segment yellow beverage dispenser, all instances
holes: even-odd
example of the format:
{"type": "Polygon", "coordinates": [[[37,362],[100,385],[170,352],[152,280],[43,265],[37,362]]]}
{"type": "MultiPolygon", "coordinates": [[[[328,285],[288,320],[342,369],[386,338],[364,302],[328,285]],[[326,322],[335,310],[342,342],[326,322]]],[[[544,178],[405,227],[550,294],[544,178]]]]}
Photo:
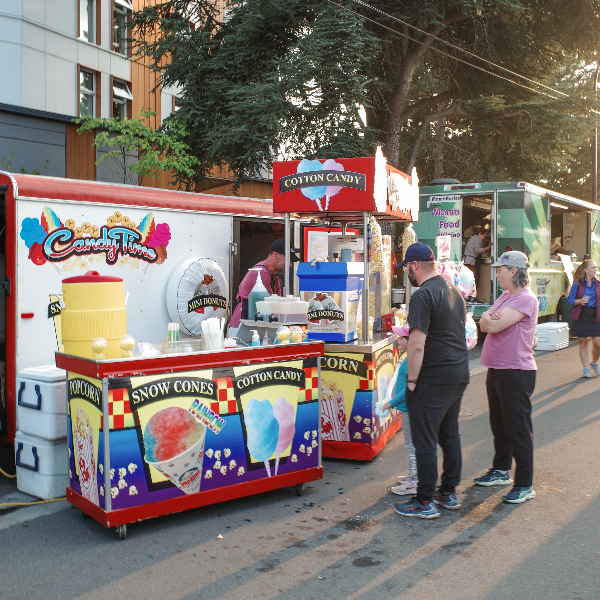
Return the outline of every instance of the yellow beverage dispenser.
{"type": "Polygon", "coordinates": [[[63,279],[62,286],[64,307],[61,312],[61,321],[64,349],[66,354],[92,359],[93,355],[91,343],[95,337],[104,337],[108,342],[107,359],[121,358],[120,338],[127,333],[126,302],[127,296],[124,291],[124,284],[121,278],[100,275],[97,271],[89,271],[83,275],[63,279]]]}

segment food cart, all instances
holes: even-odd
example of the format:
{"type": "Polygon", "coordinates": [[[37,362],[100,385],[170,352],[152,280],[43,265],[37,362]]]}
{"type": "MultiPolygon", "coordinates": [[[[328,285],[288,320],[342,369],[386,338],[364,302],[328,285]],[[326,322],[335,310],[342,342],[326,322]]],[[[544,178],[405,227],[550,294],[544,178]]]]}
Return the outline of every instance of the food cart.
{"type": "Polygon", "coordinates": [[[466,244],[474,226],[482,226],[490,230],[492,245],[490,257],[482,261],[480,272],[480,283],[477,296],[481,303],[469,305],[476,318],[496,300],[499,291],[494,282],[492,264],[506,250],[516,250],[526,253],[530,263],[531,287],[538,298],[540,321],[557,319],[560,298],[568,294],[570,277],[575,266],[587,255],[598,262],[600,258],[600,206],[524,182],[456,183],[420,187],[419,221],[414,227],[419,239],[432,247],[438,257],[438,238],[450,236],[449,260],[460,261],[466,244]]]}
{"type": "Polygon", "coordinates": [[[56,365],[66,371],[69,415],[69,481],[67,500],[106,527],[116,527],[119,538],[124,540],[129,523],[294,485],[298,494],[302,495],[304,483],[322,478],[319,432],[319,357],[323,355],[323,343],[312,342],[260,348],[99,361],[56,353],[56,365]],[[161,445],[165,448],[175,445],[175,457],[161,456],[155,449],[161,445]],[[162,418],[162,430],[152,424],[162,418]]]}
{"type": "MultiPolygon", "coordinates": [[[[415,169],[410,177],[387,164],[379,149],[375,158],[282,161],[273,163],[273,208],[285,216],[287,225],[292,214],[317,221],[317,225],[342,226],[342,238],[349,224],[363,225],[363,242],[353,249],[349,238],[343,239],[340,253],[330,244],[321,257],[298,265],[299,287],[305,298],[315,302],[313,311],[309,308],[308,338],[325,340],[325,355],[321,360],[321,390],[322,402],[321,431],[323,456],[364,460],[372,460],[401,426],[401,413],[394,409],[384,421],[375,414],[375,404],[384,394],[398,360],[396,336],[384,331],[370,332],[369,317],[373,307],[375,323],[380,315],[376,312],[381,300],[381,282],[369,266],[381,257],[368,254],[367,232],[371,231],[370,217],[383,221],[412,221],[418,219],[418,181],[415,169]],[[335,252],[342,258],[342,262],[336,262],[335,252]],[[359,303],[361,312],[355,313],[359,303]]],[[[286,241],[289,240],[289,227],[286,227],[286,241]]]]}

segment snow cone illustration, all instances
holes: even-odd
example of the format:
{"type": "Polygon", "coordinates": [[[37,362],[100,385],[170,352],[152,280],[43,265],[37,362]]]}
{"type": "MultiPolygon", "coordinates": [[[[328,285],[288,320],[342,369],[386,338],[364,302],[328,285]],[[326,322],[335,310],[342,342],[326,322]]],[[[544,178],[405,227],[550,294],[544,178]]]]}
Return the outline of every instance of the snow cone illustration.
{"type": "Polygon", "coordinates": [[[278,443],[280,426],[278,421],[275,417],[272,404],[267,400],[258,401],[252,398],[245,409],[245,421],[247,429],[247,446],[250,454],[256,461],[264,462],[269,478],[271,475],[269,460],[276,448],[278,443]]]}
{"type": "Polygon", "coordinates": [[[142,220],[139,227],[139,231],[142,236],[141,243],[146,243],[151,240],[155,230],[155,223],[153,213],[148,213],[142,220]]]}
{"type": "Polygon", "coordinates": [[[146,425],[144,432],[145,461],[155,468],[186,494],[191,494],[199,491],[200,487],[206,430],[205,426],[194,418],[189,412],[179,407],[169,407],[154,414],[146,425]]]}
{"type": "Polygon", "coordinates": [[[286,450],[292,441],[295,433],[295,413],[294,406],[286,401],[284,397],[280,397],[275,402],[273,409],[273,413],[279,425],[279,432],[277,444],[275,449],[276,453],[275,471],[275,475],[277,475],[281,452],[286,450]]]}
{"type": "Polygon", "coordinates": [[[45,231],[50,233],[64,226],[54,211],[50,207],[46,206],[43,209],[41,217],[41,224],[45,231]]]}

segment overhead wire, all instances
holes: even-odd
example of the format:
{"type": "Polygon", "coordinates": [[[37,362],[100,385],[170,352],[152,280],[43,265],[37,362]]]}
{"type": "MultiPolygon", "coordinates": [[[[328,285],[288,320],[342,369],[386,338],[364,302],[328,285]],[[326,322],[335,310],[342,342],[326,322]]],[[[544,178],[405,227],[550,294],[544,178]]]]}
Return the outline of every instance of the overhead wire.
{"type": "MultiPolygon", "coordinates": [[[[420,33],[429,37],[438,42],[470,56],[487,64],[511,74],[524,80],[558,94],[569,97],[569,95],[511,70],[486,59],[467,50],[431,34],[399,18],[384,12],[384,11],[367,3],[362,0],[350,0],[353,2],[379,13],[388,18],[398,22],[420,33]]],[[[423,43],[416,40],[412,40],[418,43],[423,43]]]]}
{"type": "MultiPolygon", "coordinates": [[[[559,101],[559,98],[555,96],[525,85],[491,71],[462,59],[444,52],[432,46],[428,46],[430,50],[437,53],[493,76],[540,95],[554,99],[559,101]]],[[[332,4],[360,18],[370,22],[402,37],[404,37],[416,43],[424,45],[422,41],[415,39],[410,36],[385,25],[358,13],[343,5],[333,0],[327,0],[332,4]]],[[[553,91],[552,88],[547,88],[553,91]]]]}

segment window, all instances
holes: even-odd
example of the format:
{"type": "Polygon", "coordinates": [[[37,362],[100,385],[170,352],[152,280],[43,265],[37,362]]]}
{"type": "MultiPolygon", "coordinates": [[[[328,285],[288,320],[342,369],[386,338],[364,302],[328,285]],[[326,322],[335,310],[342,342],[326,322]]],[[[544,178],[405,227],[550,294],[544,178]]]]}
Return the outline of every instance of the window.
{"type": "Polygon", "coordinates": [[[80,70],[79,95],[79,117],[89,116],[94,117],[95,115],[95,101],[96,95],[95,74],[91,72],[83,70],[80,70]]]}
{"type": "Polygon", "coordinates": [[[133,97],[127,84],[123,82],[113,81],[112,112],[112,116],[120,120],[127,118],[127,108],[128,102],[132,101],[133,97]]]}
{"type": "Polygon", "coordinates": [[[113,51],[127,56],[128,50],[128,44],[127,42],[128,32],[127,28],[129,11],[133,11],[133,7],[130,0],[114,0],[112,47],[113,51]]]}
{"type": "Polygon", "coordinates": [[[79,0],[79,14],[80,18],[79,35],[80,38],[86,40],[91,43],[95,43],[94,26],[94,9],[95,0],[79,0]]]}
{"type": "Polygon", "coordinates": [[[173,96],[173,112],[174,112],[178,111],[181,107],[182,103],[181,98],[177,96],[173,96]]]}

